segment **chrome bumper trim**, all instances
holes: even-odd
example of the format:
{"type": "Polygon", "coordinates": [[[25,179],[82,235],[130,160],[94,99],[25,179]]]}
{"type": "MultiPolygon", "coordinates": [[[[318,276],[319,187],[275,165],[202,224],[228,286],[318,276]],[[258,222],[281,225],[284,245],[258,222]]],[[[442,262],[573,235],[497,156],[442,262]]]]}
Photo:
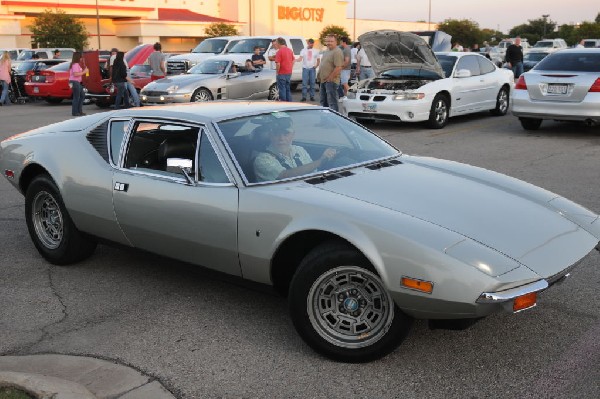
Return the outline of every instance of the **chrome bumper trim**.
{"type": "Polygon", "coordinates": [[[544,280],[539,280],[529,284],[514,288],[503,291],[495,292],[483,292],[479,297],[476,302],[479,303],[497,304],[505,302],[512,300],[517,297],[534,292],[542,291],[549,287],[548,281],[544,280]]]}

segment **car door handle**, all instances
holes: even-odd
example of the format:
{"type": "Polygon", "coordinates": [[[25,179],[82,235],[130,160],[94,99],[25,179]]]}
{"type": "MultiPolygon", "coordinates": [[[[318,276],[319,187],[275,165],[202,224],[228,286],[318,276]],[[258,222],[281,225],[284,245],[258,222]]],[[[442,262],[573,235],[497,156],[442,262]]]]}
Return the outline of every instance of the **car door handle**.
{"type": "Polygon", "coordinates": [[[127,192],[128,188],[129,185],[126,183],[115,182],[114,190],[116,191],[120,191],[127,192]]]}

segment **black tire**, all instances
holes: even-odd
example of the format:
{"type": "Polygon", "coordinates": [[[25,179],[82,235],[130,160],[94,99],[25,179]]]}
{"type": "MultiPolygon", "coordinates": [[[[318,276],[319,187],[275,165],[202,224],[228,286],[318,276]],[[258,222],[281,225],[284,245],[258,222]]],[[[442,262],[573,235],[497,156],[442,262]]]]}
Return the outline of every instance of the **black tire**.
{"type": "Polygon", "coordinates": [[[111,102],[109,101],[96,101],[96,106],[103,109],[108,108],[111,106],[111,102]]]}
{"type": "Polygon", "coordinates": [[[290,85],[290,89],[291,91],[295,91],[298,88],[299,84],[300,83],[291,83],[290,85]]]}
{"type": "Polygon", "coordinates": [[[519,118],[520,121],[523,128],[523,129],[528,130],[538,130],[540,127],[542,123],[542,119],[530,118],[519,118]]]}
{"type": "Polygon", "coordinates": [[[289,297],[289,307],[293,323],[298,333],[309,346],[322,355],[337,361],[358,363],[378,359],[392,352],[406,337],[412,324],[412,318],[406,315],[397,307],[370,263],[360,252],[345,243],[337,242],[328,242],[317,247],[308,254],[301,263],[290,284],[289,297]]]}
{"type": "Polygon", "coordinates": [[[269,87],[269,89],[268,100],[277,101],[279,100],[279,93],[278,88],[276,82],[269,87]]]}
{"type": "Polygon", "coordinates": [[[52,104],[59,104],[64,100],[61,98],[52,98],[50,97],[45,99],[47,103],[52,104]]]}
{"type": "Polygon", "coordinates": [[[59,265],[71,264],[82,260],[90,256],[94,251],[97,244],[95,240],[77,230],[68,213],[55,183],[48,175],[43,174],[34,178],[26,191],[25,200],[25,216],[29,234],[37,249],[44,258],[51,263],[59,265]]]}
{"type": "Polygon", "coordinates": [[[434,99],[431,106],[429,119],[427,123],[427,127],[434,129],[442,129],[447,124],[449,117],[449,110],[450,108],[449,101],[446,95],[442,94],[437,94],[434,99]]]}
{"type": "Polygon", "coordinates": [[[191,98],[191,102],[203,102],[212,101],[213,99],[212,93],[207,89],[203,88],[201,88],[196,90],[193,94],[191,98]]]}
{"type": "Polygon", "coordinates": [[[496,116],[503,116],[507,114],[509,107],[509,92],[506,87],[502,87],[499,91],[497,95],[496,108],[489,111],[496,116]]]}

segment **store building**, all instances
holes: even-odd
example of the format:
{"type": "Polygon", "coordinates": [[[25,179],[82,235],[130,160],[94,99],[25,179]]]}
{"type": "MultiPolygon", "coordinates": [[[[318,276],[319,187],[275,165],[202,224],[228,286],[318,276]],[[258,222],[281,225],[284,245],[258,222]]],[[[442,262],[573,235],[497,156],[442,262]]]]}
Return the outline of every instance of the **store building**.
{"type": "Polygon", "coordinates": [[[21,0],[0,0],[0,47],[32,47],[32,37],[29,26],[33,24],[35,17],[46,10],[61,10],[82,20],[90,34],[89,49],[131,48],[138,44],[160,41],[165,51],[187,51],[205,38],[205,30],[211,23],[222,22],[233,25],[242,35],[294,35],[316,38],[326,25],[341,25],[354,37],[372,29],[421,30],[435,29],[435,25],[430,26],[423,22],[379,21],[347,18],[348,1],[332,0],[206,0],[201,1],[181,0],[63,0],[59,1],[21,0]]]}

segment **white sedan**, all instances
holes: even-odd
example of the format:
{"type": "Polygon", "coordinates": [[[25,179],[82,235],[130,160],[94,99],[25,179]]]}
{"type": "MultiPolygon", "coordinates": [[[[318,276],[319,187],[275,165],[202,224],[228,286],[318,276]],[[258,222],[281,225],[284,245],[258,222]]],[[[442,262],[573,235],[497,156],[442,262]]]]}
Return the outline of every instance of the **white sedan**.
{"type": "Polygon", "coordinates": [[[434,54],[428,44],[420,37],[411,33],[386,30],[364,33],[359,39],[369,58],[376,73],[376,78],[362,81],[350,89],[347,96],[340,100],[340,108],[343,113],[363,123],[377,120],[411,122],[427,121],[429,127],[439,129],[446,125],[449,117],[490,110],[494,115],[505,115],[509,107],[510,92],[515,83],[512,71],[498,68],[490,61],[478,53],[467,53],[451,52],[434,54]]]}

